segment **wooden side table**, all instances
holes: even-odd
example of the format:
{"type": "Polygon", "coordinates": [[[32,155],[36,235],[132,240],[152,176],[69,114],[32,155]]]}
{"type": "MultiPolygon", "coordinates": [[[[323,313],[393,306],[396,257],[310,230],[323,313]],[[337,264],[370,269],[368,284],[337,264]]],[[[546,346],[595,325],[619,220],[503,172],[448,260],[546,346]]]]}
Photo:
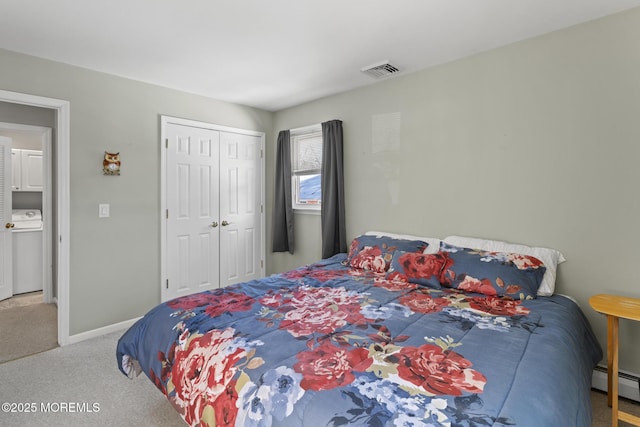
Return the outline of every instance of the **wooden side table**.
{"type": "Polygon", "coordinates": [[[640,417],[635,416],[619,410],[618,405],[618,352],[619,346],[618,337],[619,319],[623,318],[638,321],[640,321],[640,299],[627,297],[603,294],[599,294],[591,297],[589,303],[593,309],[603,314],[607,315],[608,329],[607,357],[608,369],[608,404],[612,409],[612,427],[618,427],[618,419],[640,427],[640,417]]]}

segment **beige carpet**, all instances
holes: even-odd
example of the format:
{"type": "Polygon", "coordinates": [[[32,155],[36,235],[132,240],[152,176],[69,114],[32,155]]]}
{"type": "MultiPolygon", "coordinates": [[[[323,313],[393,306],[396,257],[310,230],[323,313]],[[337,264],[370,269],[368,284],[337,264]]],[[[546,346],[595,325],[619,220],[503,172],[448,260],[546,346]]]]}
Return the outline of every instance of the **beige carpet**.
{"type": "MultiPolygon", "coordinates": [[[[608,407],[607,402],[607,393],[591,389],[591,397],[593,408],[593,418],[592,427],[611,427],[611,408],[608,407]]],[[[640,416],[640,403],[624,399],[619,399],[619,406],[620,409],[633,415],[640,416]]],[[[624,422],[619,422],[619,427],[626,427],[631,425],[624,422]]]]}
{"type": "Polygon", "coordinates": [[[0,302],[0,364],[5,362],[52,349],[58,346],[57,341],[57,307],[53,304],[43,304],[41,292],[14,297],[0,302]]]}
{"type": "Polygon", "coordinates": [[[16,295],[10,298],[0,301],[0,310],[9,308],[18,307],[23,307],[29,305],[37,304],[43,302],[43,291],[35,291],[37,292],[32,292],[16,295]]]}

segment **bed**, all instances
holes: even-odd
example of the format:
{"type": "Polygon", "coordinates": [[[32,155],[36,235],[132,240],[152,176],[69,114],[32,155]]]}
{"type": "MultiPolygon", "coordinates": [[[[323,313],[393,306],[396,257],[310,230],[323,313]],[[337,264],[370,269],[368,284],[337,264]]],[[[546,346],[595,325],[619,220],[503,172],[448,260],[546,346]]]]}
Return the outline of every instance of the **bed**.
{"type": "Polygon", "coordinates": [[[602,358],[602,351],[581,309],[572,299],[554,293],[555,271],[563,256],[556,250],[453,237],[442,240],[370,232],[354,239],[347,253],[269,277],[175,299],[156,306],[122,335],[116,349],[119,370],[131,378],[143,371],[191,426],[591,426],[590,386],[593,366],[602,358]]]}

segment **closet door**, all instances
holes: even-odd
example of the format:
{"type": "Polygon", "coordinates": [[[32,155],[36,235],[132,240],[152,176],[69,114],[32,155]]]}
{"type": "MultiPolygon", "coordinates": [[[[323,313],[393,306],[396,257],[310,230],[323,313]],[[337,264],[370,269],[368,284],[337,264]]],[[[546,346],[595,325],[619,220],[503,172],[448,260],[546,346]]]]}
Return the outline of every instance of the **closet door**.
{"type": "Polygon", "coordinates": [[[219,202],[219,131],[175,124],[168,124],[166,131],[166,281],[163,293],[163,300],[219,287],[219,202]]]}
{"type": "Polygon", "coordinates": [[[259,278],[263,275],[262,256],[262,226],[261,181],[262,177],[261,140],[259,136],[228,132],[221,132],[220,137],[220,242],[221,246],[220,275],[220,285],[224,286],[259,278]]]}
{"type": "Polygon", "coordinates": [[[162,198],[161,267],[162,288],[161,297],[163,301],[205,290],[264,277],[264,197],[263,134],[188,120],[163,116],[161,129],[163,145],[161,183],[162,198]]]}

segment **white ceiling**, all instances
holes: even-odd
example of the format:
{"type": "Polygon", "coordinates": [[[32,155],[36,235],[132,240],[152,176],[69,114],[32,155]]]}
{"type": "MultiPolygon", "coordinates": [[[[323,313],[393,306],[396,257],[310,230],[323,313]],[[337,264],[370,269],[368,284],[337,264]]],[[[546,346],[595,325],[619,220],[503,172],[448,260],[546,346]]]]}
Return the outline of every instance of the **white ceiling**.
{"type": "Polygon", "coordinates": [[[639,0],[296,0],[0,0],[0,47],[6,49],[232,102],[275,111],[377,81],[360,71],[363,67],[386,60],[401,69],[401,75],[638,6],[639,0]]]}

